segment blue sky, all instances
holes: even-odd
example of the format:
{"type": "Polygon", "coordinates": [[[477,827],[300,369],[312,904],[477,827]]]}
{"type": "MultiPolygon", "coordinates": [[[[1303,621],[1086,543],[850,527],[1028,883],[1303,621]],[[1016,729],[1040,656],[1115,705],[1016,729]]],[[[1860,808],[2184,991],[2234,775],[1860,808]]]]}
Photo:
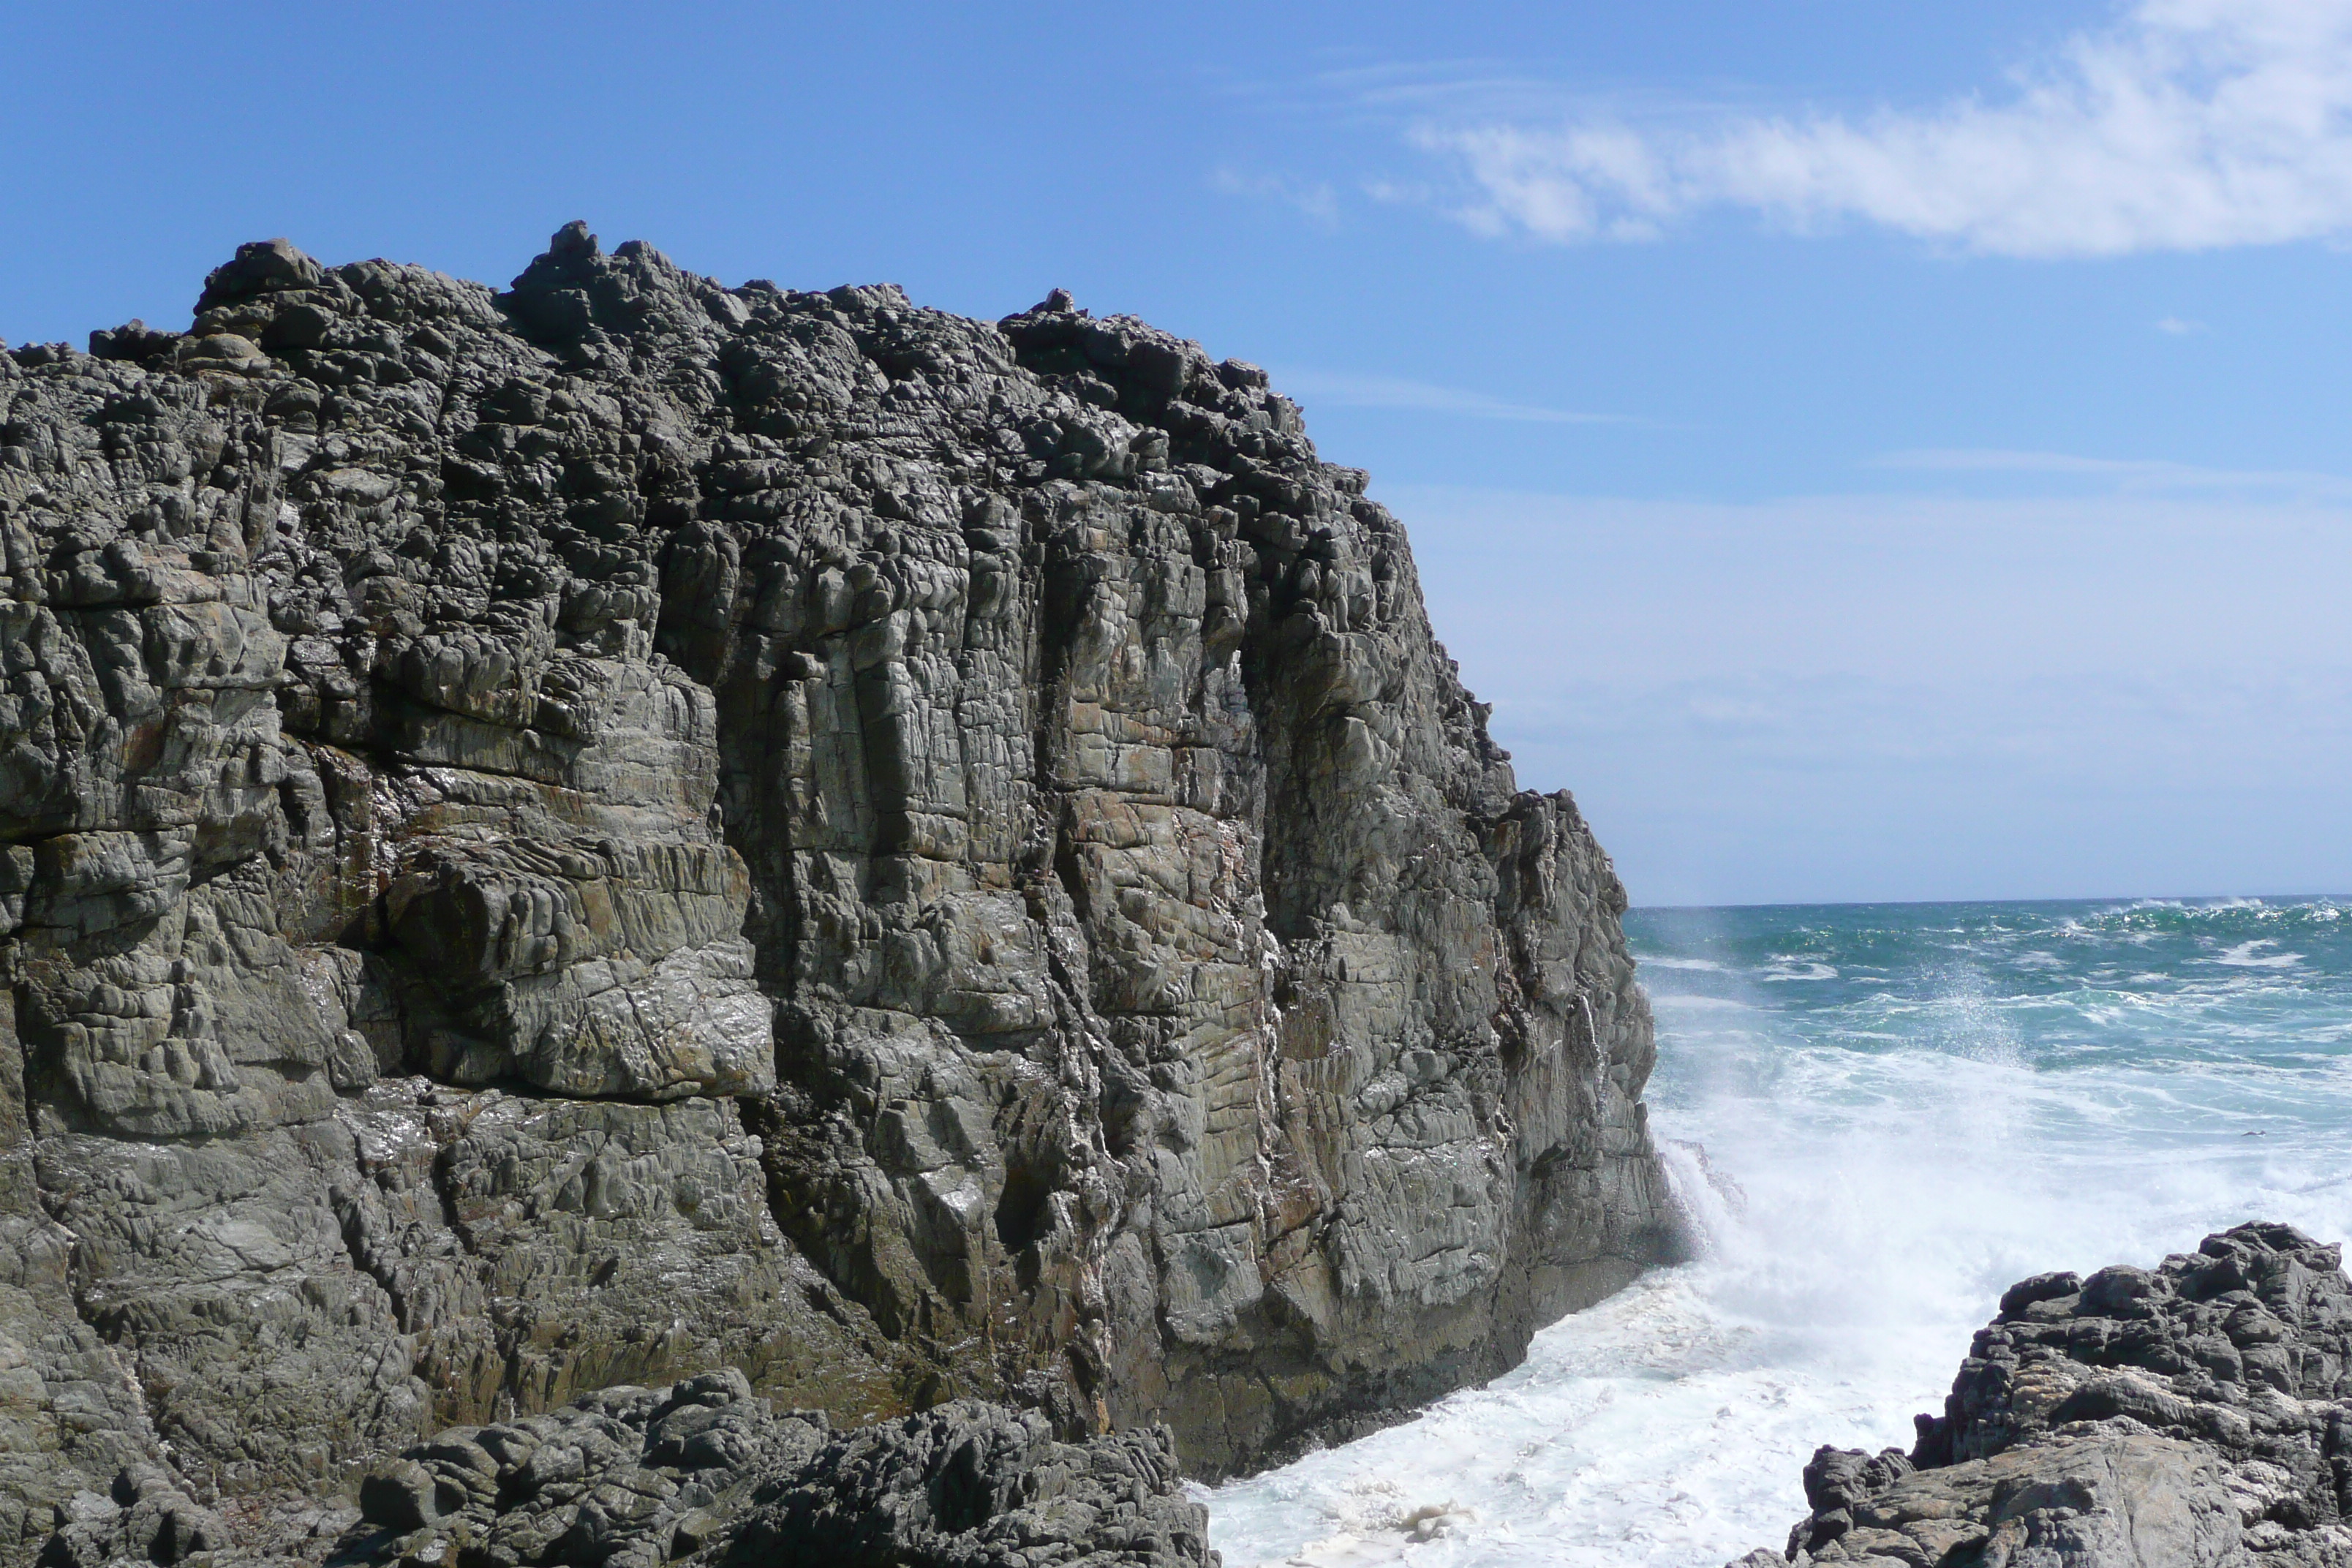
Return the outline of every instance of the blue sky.
{"type": "Polygon", "coordinates": [[[1412,528],[1436,622],[1533,786],[1575,788],[1641,903],[2352,890],[2352,657],[2347,236],[2352,236],[2352,0],[1890,5],[1880,0],[1643,5],[533,5],[11,7],[0,14],[0,338],[70,340],[131,317],[183,325],[203,274],[245,239],[282,234],[330,261],[381,254],[502,281],[571,216],[731,281],[898,281],[926,303],[994,317],[1066,285],[1096,311],[1129,310],[1274,370],[1329,458],[1362,465],[1412,528]]]}

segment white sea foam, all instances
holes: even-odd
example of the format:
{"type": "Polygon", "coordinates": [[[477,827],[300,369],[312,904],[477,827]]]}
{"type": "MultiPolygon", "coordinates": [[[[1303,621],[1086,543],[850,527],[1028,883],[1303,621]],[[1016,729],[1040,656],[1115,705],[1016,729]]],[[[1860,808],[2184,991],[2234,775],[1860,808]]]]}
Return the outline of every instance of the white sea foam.
{"type": "Polygon", "coordinates": [[[1765,982],[1798,982],[1832,980],[1839,977],[1839,971],[1833,966],[1821,962],[1795,959],[1775,958],[1773,967],[1760,973],[1758,978],[1765,982]]]}
{"type": "MultiPolygon", "coordinates": [[[[1820,987],[1777,988],[1768,1007],[1723,1006],[1725,996],[1657,995],[1662,1053],[1652,1112],[1668,1173],[1707,1234],[1705,1255],[1539,1332],[1525,1364],[1485,1388],[1455,1394],[1411,1423],[1211,1492],[1213,1539],[1230,1566],[1713,1568],[1757,1545],[1777,1544],[1803,1510],[1799,1472],[1815,1446],[1909,1446],[1912,1413],[1937,1409],[1969,1342],[2008,1283],[2041,1269],[2153,1261],[2242,1218],[2280,1218],[2331,1240],[2352,1231],[2352,961],[2330,951],[2294,990],[2260,973],[2183,981],[2200,938],[2176,930],[2164,963],[2114,978],[2116,953],[2147,963],[2135,933],[2084,910],[2064,918],[2089,934],[2080,963],[2103,973],[2096,988],[1998,952],[1955,966],[1922,940],[1887,984],[1831,985],[1844,955],[1679,967],[1717,991],[1744,969],[1757,984],[1799,964],[1830,971],[1820,987]],[[1746,1194],[1739,1204],[1706,1181],[1710,1166],[1746,1194]]],[[[2007,951],[2046,953],[2064,921],[2053,915],[2007,951]]],[[[2131,908],[2177,922],[2191,906],[2153,903],[2131,908]]],[[[2242,922],[2273,908],[2244,900],[2230,910],[2242,922]]],[[[2241,958],[2271,952],[2250,938],[2241,958]]]]}
{"type": "Polygon", "coordinates": [[[2285,952],[2266,955],[2258,955],[2262,949],[2278,947],[2276,941],[2263,939],[2240,943],[2227,949],[2209,962],[2221,965],[2246,968],[2290,968],[2301,963],[2304,954],[2285,952]]]}

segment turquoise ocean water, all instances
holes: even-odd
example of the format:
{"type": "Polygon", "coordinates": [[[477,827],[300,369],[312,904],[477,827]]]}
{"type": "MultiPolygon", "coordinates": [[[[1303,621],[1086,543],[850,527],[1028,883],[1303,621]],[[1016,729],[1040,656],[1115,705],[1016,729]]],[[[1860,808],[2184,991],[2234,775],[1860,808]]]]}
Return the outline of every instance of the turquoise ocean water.
{"type": "Polygon", "coordinates": [[[1648,1096],[1672,1173],[1706,1237],[1706,1255],[1544,1331],[1522,1368],[1382,1434],[1206,1493],[1227,1565],[1691,1565],[1714,1568],[1752,1546],[1780,1543],[1803,1509],[1798,1472],[1815,1445],[1909,1446],[1912,1412],[1937,1408],[1970,1337],[2009,1282],[2043,1269],[2151,1262],[2242,1218],[2282,1218],[2330,1241],[2352,1237],[2352,899],[1798,907],[1633,911],[1626,925],[1657,1010],[1662,1057],[1648,1096]]]}

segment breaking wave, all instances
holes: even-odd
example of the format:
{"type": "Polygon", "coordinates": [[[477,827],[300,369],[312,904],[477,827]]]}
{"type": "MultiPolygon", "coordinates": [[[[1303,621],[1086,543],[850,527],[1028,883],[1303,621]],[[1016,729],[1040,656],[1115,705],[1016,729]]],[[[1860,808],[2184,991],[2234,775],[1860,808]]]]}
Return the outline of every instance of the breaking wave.
{"type": "Polygon", "coordinates": [[[1756,1545],[1777,1544],[1804,1509],[1798,1474],[1816,1445],[1909,1446],[1912,1413],[1937,1408],[1969,1340],[2009,1282],[2043,1269],[2153,1261],[2245,1217],[2281,1218],[2332,1241],[2352,1234],[2352,931],[2336,900],[2233,900],[1637,911],[1626,921],[1657,1005],[1662,1058],[1649,1098],[1668,1174],[1706,1236],[1704,1255],[1538,1333],[1526,1364],[1484,1388],[1454,1394],[1408,1424],[1212,1492],[1213,1538],[1231,1566],[1714,1567],[1756,1545]]]}

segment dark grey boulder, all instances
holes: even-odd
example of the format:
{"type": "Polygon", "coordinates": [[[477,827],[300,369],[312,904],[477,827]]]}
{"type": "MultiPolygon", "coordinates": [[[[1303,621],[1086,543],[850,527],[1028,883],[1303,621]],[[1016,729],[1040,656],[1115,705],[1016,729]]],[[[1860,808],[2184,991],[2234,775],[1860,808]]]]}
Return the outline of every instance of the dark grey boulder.
{"type": "Polygon", "coordinates": [[[2337,1568],[2352,1561],[2352,1290],[2336,1246],[2322,1246],[2288,1226],[2252,1223],[2205,1238],[2197,1254],[2173,1256],[2154,1270],[2116,1266],[2094,1273],[2038,1275],[2004,1293],[2000,1317],[1978,1334],[1940,1415],[1921,1415],[1912,1453],[1820,1449],[1804,1473],[1810,1516],[1794,1529],[1785,1553],[1754,1552],[1733,1568],[1778,1563],[1969,1568],[2337,1568]]]}
{"type": "Polygon", "coordinates": [[[1212,1568],[1220,1559],[1205,1546],[1206,1510],[1182,1494],[1170,1432],[1158,1426],[1071,1444],[1055,1441],[1044,1416],[963,1400],[887,1423],[836,1432],[821,1412],[772,1415],[739,1372],[684,1381],[667,1390],[610,1388],[559,1411],[485,1427],[452,1429],[373,1469],[361,1491],[364,1517],[334,1547],[341,1563],[467,1563],[494,1568],[540,1563],[655,1565],[672,1562],[721,1568],[1212,1568]]]}

